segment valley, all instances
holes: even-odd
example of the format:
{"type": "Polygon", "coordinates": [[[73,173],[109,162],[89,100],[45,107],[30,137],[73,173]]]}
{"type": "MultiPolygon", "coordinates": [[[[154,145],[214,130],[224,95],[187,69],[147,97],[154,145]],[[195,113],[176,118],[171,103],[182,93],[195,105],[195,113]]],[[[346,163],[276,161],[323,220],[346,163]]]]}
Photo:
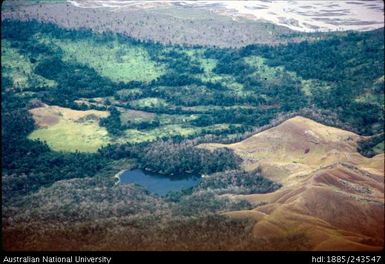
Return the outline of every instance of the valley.
{"type": "MultiPolygon", "coordinates": [[[[318,9],[306,17],[302,11],[314,8],[299,6],[289,12],[295,23],[279,20],[282,10],[271,3],[236,3],[219,4],[179,2],[55,1],[32,1],[27,4],[16,0],[8,0],[2,7],[1,57],[2,61],[2,240],[4,249],[15,251],[45,250],[54,251],[216,250],[221,251],[380,251],[384,245],[384,30],[377,18],[380,3],[364,6],[377,20],[370,21],[364,16],[357,16],[354,5],[365,5],[359,1],[339,4],[347,10],[335,12],[342,18],[334,24],[316,19],[323,16],[318,9]],[[327,31],[345,24],[348,31],[327,31]],[[260,19],[268,11],[274,12],[260,19]]],[[[324,4],[329,11],[338,7],[324,4]]]]}

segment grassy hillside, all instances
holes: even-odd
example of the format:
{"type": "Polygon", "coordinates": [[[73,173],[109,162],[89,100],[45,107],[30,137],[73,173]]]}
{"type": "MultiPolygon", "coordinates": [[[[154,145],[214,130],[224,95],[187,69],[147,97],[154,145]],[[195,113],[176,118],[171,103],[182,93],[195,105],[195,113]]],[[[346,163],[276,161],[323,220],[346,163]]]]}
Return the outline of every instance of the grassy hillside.
{"type": "MultiPolygon", "coordinates": [[[[322,125],[312,120],[300,116],[296,116],[274,127],[251,136],[242,141],[228,145],[218,144],[203,144],[201,147],[212,149],[225,146],[234,150],[239,156],[243,158],[243,168],[250,171],[258,168],[263,171],[264,175],[269,177],[274,180],[282,183],[289,182],[296,178],[300,179],[302,176],[311,174],[318,169],[332,165],[336,163],[349,163],[354,165],[363,170],[367,170],[374,172],[368,158],[361,156],[358,152],[358,147],[361,137],[354,133],[339,129],[322,125]]],[[[375,174],[381,174],[381,169],[375,174]]]]}
{"type": "MultiPolygon", "coordinates": [[[[243,210],[225,214],[237,218],[250,218],[257,219],[252,232],[256,237],[275,237],[279,239],[295,234],[304,234],[310,247],[317,250],[332,250],[336,248],[355,250],[374,250],[383,246],[383,237],[378,230],[384,225],[383,208],[384,187],[383,183],[384,165],[384,154],[382,153],[371,159],[361,156],[357,150],[357,143],[360,137],[354,133],[326,126],[302,117],[294,117],[277,126],[256,134],[242,141],[225,146],[235,151],[243,160],[242,167],[250,172],[256,169],[268,178],[282,184],[282,188],[275,192],[266,194],[232,195],[235,200],[246,200],[254,205],[255,209],[251,211],[243,210]]],[[[203,144],[203,148],[214,149],[224,147],[220,144],[203,144]]]]}

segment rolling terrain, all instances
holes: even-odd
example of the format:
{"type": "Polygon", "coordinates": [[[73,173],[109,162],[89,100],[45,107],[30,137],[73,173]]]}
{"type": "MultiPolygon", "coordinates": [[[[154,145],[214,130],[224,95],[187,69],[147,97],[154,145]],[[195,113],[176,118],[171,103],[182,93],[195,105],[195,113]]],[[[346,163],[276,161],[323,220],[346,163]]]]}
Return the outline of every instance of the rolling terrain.
{"type": "Polygon", "coordinates": [[[326,126],[305,118],[298,116],[288,120],[277,126],[254,135],[240,142],[228,145],[214,144],[204,144],[199,147],[211,149],[226,147],[234,150],[243,160],[242,166],[247,170],[253,170],[257,168],[268,178],[281,183],[284,186],[277,191],[269,194],[231,195],[233,199],[240,200],[244,199],[258,206],[252,210],[225,213],[227,215],[238,218],[249,217],[256,221],[252,232],[257,237],[278,238],[296,234],[305,234],[310,240],[309,244],[312,250],[378,250],[383,247],[384,203],[384,155],[380,154],[372,158],[363,157],[357,151],[357,141],[361,137],[354,133],[326,126]]]}
{"type": "Polygon", "coordinates": [[[278,1],[215,2],[211,1],[121,1],[7,0],[2,6],[1,44],[2,78],[2,243],[7,250],[250,250],[325,250],[378,251],[384,248],[384,33],[382,2],[349,1],[334,3],[325,1],[318,5],[311,1],[297,1],[289,8],[278,1]],[[124,184],[116,179],[130,170],[153,173],[153,177],[167,177],[169,181],[189,177],[197,177],[193,187],[160,195],[134,183],[124,184]],[[365,9],[365,14],[357,12],[359,7],[365,9]]]}
{"type": "MultiPolygon", "coordinates": [[[[323,125],[309,119],[297,116],[237,143],[224,145],[214,144],[202,144],[199,148],[214,149],[226,146],[240,155],[246,172],[235,170],[207,175],[199,185],[185,195],[176,194],[165,199],[154,195],[135,185],[113,185],[112,179],[104,176],[114,171],[113,167],[104,169],[97,176],[57,181],[53,184],[14,202],[12,207],[6,207],[4,213],[9,216],[5,221],[5,246],[10,249],[50,250],[224,250],[317,250],[377,251],[383,249],[384,201],[384,155],[380,154],[372,158],[365,158],[356,151],[356,144],[360,137],[354,133],[323,125]],[[293,161],[283,163],[283,154],[286,158],[293,154],[293,161]],[[257,165],[265,180],[253,172],[257,165]],[[258,154],[266,157],[258,160],[258,154]],[[306,151],[310,144],[312,150],[306,151]],[[254,154],[255,161],[249,157],[254,154]],[[69,228],[65,223],[72,223],[69,228]],[[9,239],[16,236],[18,240],[9,239]],[[274,181],[281,182],[278,186],[274,181]]],[[[121,169],[133,166],[133,162],[119,165],[121,169]]]]}

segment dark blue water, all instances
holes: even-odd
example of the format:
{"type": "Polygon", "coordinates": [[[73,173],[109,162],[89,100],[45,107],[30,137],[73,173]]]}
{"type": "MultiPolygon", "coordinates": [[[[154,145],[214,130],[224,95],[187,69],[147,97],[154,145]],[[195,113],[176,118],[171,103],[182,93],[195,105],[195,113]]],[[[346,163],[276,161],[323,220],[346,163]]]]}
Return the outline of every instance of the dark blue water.
{"type": "Polygon", "coordinates": [[[200,176],[192,176],[175,179],[172,179],[163,175],[158,174],[142,170],[143,169],[135,169],[133,170],[128,170],[124,172],[120,175],[120,184],[129,184],[134,183],[140,185],[149,191],[163,196],[172,191],[178,191],[192,187],[198,184],[200,180],[200,176]]]}

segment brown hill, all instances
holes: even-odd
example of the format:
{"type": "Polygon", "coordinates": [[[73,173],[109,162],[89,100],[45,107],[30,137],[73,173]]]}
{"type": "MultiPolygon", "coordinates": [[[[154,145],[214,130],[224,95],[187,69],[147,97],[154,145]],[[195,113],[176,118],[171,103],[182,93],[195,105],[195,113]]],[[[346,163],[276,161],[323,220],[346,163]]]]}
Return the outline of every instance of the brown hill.
{"type": "MultiPolygon", "coordinates": [[[[357,152],[357,141],[361,138],[357,134],[331,127],[326,126],[305,118],[297,116],[284,122],[278,126],[254,135],[246,140],[231,145],[207,144],[200,146],[211,149],[225,146],[232,149],[243,158],[243,167],[247,170],[252,170],[259,167],[265,176],[283,184],[282,188],[275,192],[267,194],[235,195],[230,197],[237,199],[245,199],[256,205],[255,209],[247,211],[241,211],[226,213],[230,216],[240,218],[254,218],[256,222],[253,229],[253,234],[257,237],[262,238],[274,248],[274,241],[300,235],[303,236],[309,249],[316,250],[378,250],[384,247],[384,155],[380,154],[370,159],[362,156],[357,152]]],[[[288,243],[288,250],[293,249],[288,243]]]]}

